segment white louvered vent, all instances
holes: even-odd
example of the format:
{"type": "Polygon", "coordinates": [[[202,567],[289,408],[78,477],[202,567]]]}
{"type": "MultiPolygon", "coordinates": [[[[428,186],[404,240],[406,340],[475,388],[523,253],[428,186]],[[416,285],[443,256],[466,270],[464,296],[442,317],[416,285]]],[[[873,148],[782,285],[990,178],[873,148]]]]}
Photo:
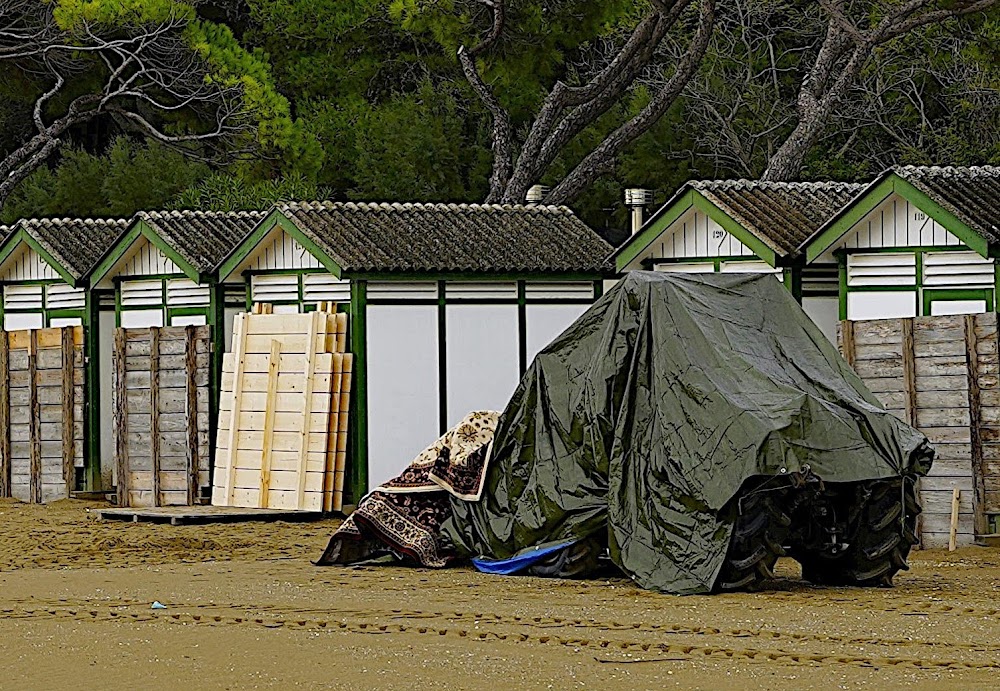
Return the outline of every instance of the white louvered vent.
{"type": "Polygon", "coordinates": [[[803,272],[802,281],[802,288],[804,293],[814,292],[829,292],[835,294],[839,291],[839,273],[837,267],[821,267],[809,267],[803,272]]]}
{"type": "Polygon", "coordinates": [[[994,265],[992,259],[986,259],[974,252],[940,252],[924,254],[924,271],[923,286],[928,287],[994,287],[994,265]]]}
{"type": "Polygon", "coordinates": [[[323,301],[339,303],[348,303],[350,299],[350,280],[337,278],[330,273],[311,273],[303,275],[303,303],[317,303],[323,301]]]}
{"type": "Polygon", "coordinates": [[[679,263],[668,263],[658,264],[654,267],[656,271],[672,273],[710,273],[714,272],[714,263],[710,262],[683,262],[679,263]]]}
{"type": "Polygon", "coordinates": [[[123,307],[147,305],[161,305],[163,301],[162,284],[161,280],[144,280],[140,281],[123,281],[120,285],[121,303],[123,307]]]}
{"type": "Polygon", "coordinates": [[[167,296],[167,305],[172,307],[181,306],[208,306],[210,301],[210,290],[208,286],[202,286],[187,278],[168,280],[166,288],[167,296]]]}
{"type": "Polygon", "coordinates": [[[12,309],[42,309],[43,305],[42,300],[42,295],[43,287],[40,285],[9,285],[4,287],[3,291],[4,295],[4,306],[5,310],[12,309]]]}
{"type": "Polygon", "coordinates": [[[594,296],[594,284],[590,282],[527,282],[525,286],[525,294],[526,300],[550,299],[569,299],[592,300],[594,296]]]}
{"type": "Polygon", "coordinates": [[[367,288],[367,296],[369,300],[417,300],[438,299],[437,283],[432,282],[369,282],[367,288]]]}
{"type": "Polygon", "coordinates": [[[916,256],[912,253],[879,253],[877,254],[852,254],[848,256],[847,267],[847,281],[849,286],[916,286],[916,256]]]}
{"type": "Polygon", "coordinates": [[[517,300],[517,284],[513,282],[508,283],[490,282],[447,282],[445,289],[447,299],[502,299],[517,300]]]}
{"type": "Polygon", "coordinates": [[[286,301],[299,301],[298,286],[299,276],[295,274],[280,274],[276,275],[255,275],[251,277],[251,301],[264,303],[286,301]]]}
{"type": "Polygon", "coordinates": [[[62,309],[83,309],[85,306],[85,290],[82,288],[75,288],[71,286],[63,284],[51,284],[46,287],[45,296],[46,308],[51,310],[62,309]]]}

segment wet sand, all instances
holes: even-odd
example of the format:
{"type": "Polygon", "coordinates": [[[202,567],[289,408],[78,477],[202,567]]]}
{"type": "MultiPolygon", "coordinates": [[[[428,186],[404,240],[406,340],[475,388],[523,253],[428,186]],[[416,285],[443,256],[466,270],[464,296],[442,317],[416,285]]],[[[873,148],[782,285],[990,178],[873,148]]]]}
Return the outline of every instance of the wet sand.
{"type": "Polygon", "coordinates": [[[982,549],[916,552],[894,589],[815,588],[799,580],[795,562],[779,563],[780,581],[768,592],[702,597],[670,597],[643,591],[626,580],[563,581],[482,575],[468,569],[338,568],[311,566],[337,524],[335,520],[308,524],[265,523],[179,526],[100,522],[88,510],[99,505],[68,501],[40,507],[0,499],[0,633],[3,643],[3,688],[300,688],[409,689],[616,688],[791,689],[814,688],[995,688],[1000,670],[1000,551],[982,549]],[[157,599],[168,609],[151,610],[157,599]]]}

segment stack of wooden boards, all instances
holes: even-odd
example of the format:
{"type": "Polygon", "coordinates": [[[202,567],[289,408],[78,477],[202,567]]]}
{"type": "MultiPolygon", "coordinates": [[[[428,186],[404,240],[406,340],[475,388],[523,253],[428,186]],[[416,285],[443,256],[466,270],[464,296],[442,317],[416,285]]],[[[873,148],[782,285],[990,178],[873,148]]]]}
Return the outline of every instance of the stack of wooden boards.
{"type": "Polygon", "coordinates": [[[317,311],[304,314],[273,314],[270,305],[256,304],[253,312],[238,315],[234,324],[232,351],[224,357],[212,499],[212,505],[311,511],[338,511],[342,509],[352,357],[346,351],[347,314],[337,313],[332,303],[321,303],[317,311]]]}

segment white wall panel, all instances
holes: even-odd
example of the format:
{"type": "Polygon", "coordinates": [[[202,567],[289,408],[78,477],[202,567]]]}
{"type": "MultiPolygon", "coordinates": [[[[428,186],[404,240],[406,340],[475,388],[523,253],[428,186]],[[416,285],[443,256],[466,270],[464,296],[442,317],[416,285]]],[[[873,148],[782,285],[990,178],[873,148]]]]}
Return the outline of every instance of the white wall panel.
{"type": "Polygon", "coordinates": [[[451,427],[473,410],[504,410],[519,381],[518,309],[516,305],[449,305],[445,308],[446,332],[447,390],[447,428],[451,427]]]}
{"type": "Polygon", "coordinates": [[[548,345],[589,308],[589,305],[534,305],[528,304],[526,308],[526,347],[527,361],[529,365],[540,350],[548,345]]]}
{"type": "Polygon", "coordinates": [[[367,309],[368,435],[368,461],[369,487],[373,488],[399,474],[416,455],[440,436],[439,414],[438,335],[437,307],[432,305],[396,306],[369,305],[367,309]]]}
{"type": "Polygon", "coordinates": [[[931,316],[957,315],[986,313],[987,308],[987,304],[986,300],[933,300],[930,305],[930,312],[931,316]]]}
{"type": "Polygon", "coordinates": [[[7,262],[3,272],[0,276],[0,280],[9,281],[58,280],[63,280],[56,270],[47,264],[40,255],[27,245],[22,243],[20,249],[15,252],[7,262]]]}
{"type": "Polygon", "coordinates": [[[82,318],[78,317],[67,317],[63,318],[50,318],[49,328],[58,328],[66,326],[82,326],[82,318]]]}
{"type": "Polygon", "coordinates": [[[670,273],[714,273],[714,262],[685,262],[679,263],[659,264],[654,267],[655,271],[670,273]]]}
{"type": "Polygon", "coordinates": [[[832,343],[837,344],[837,331],[839,320],[839,297],[810,297],[806,296],[802,301],[802,308],[806,313],[820,328],[832,343]]]}
{"type": "Polygon", "coordinates": [[[116,276],[144,276],[183,273],[180,268],[159,249],[144,237],[140,236],[129,251],[109,273],[108,278],[116,276]]]}
{"type": "Polygon", "coordinates": [[[913,317],[917,316],[917,291],[891,291],[849,292],[847,297],[848,319],[853,320],[879,319],[913,317]]]}
{"type": "Polygon", "coordinates": [[[728,256],[756,256],[749,248],[701,211],[692,207],[669,226],[638,256],[627,266],[626,270],[642,269],[642,259],[719,257],[728,256]]]}
{"type": "Polygon", "coordinates": [[[835,258],[832,252],[840,248],[927,247],[938,246],[959,246],[963,243],[956,237],[914,205],[899,195],[892,194],[844,234],[818,261],[823,262],[834,262],[835,258]]]}
{"type": "Polygon", "coordinates": [[[172,317],[170,325],[173,326],[186,326],[190,325],[197,326],[202,326],[207,324],[207,319],[205,315],[178,315],[172,317]]]}
{"type": "Polygon", "coordinates": [[[39,329],[44,327],[42,313],[38,312],[36,313],[6,313],[4,316],[4,330],[9,331],[28,329],[39,329]]]}
{"type": "Polygon", "coordinates": [[[266,236],[257,248],[244,263],[233,272],[229,279],[236,280],[242,271],[249,270],[259,271],[268,270],[295,269],[324,269],[319,261],[298,242],[278,227],[273,231],[266,236]]]}
{"type": "Polygon", "coordinates": [[[154,309],[134,310],[122,310],[120,317],[121,328],[146,328],[155,326],[160,327],[164,326],[163,320],[164,316],[162,309],[154,309]]]}

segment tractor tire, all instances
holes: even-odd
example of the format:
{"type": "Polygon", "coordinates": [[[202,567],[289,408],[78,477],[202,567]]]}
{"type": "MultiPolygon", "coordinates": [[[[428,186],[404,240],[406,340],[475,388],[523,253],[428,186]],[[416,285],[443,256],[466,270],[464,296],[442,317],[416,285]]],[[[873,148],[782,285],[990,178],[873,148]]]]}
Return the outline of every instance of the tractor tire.
{"type": "Polygon", "coordinates": [[[547,555],[541,560],[531,565],[526,571],[527,575],[539,577],[573,579],[581,579],[589,577],[599,569],[599,559],[604,548],[600,540],[594,537],[590,537],[572,544],[562,549],[547,555]]]}
{"type": "Polygon", "coordinates": [[[836,557],[802,555],[801,560],[803,578],[819,585],[874,587],[891,587],[894,576],[901,570],[908,570],[907,560],[911,547],[918,542],[916,531],[916,520],[921,510],[916,495],[913,482],[904,479],[873,482],[867,488],[870,493],[859,513],[857,531],[845,551],[836,557]]]}
{"type": "Polygon", "coordinates": [[[773,569],[777,559],[785,554],[783,542],[788,535],[791,519],[783,507],[784,492],[754,492],[744,495],[740,504],[740,510],[735,520],[725,561],[712,589],[721,592],[757,589],[773,579],[773,569]]]}

